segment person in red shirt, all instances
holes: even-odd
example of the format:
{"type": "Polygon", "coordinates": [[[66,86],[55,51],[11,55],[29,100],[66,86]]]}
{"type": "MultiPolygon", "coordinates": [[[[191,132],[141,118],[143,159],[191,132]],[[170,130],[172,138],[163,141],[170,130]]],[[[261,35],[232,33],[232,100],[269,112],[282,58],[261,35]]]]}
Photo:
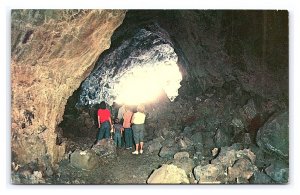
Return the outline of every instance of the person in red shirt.
{"type": "Polygon", "coordinates": [[[106,138],[106,139],[110,137],[110,131],[112,128],[111,114],[109,110],[106,108],[106,104],[103,100],[100,104],[100,109],[98,111],[98,125],[99,129],[97,139],[97,141],[99,141],[106,138]]]}

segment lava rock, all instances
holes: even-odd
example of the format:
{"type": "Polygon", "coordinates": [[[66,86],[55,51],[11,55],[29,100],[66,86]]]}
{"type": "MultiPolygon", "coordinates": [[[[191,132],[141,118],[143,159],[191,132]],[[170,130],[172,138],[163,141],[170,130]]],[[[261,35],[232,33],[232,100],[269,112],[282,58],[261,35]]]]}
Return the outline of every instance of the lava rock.
{"type": "Polygon", "coordinates": [[[254,171],[253,175],[250,179],[250,183],[257,184],[268,184],[272,183],[272,179],[266,174],[264,172],[254,171]]]}
{"type": "Polygon", "coordinates": [[[77,149],[70,155],[70,161],[71,165],[77,168],[79,168],[85,170],[91,170],[95,169],[98,163],[98,158],[96,154],[93,150],[89,150],[81,151],[77,149]]]}
{"type": "Polygon", "coordinates": [[[251,163],[251,161],[247,159],[242,158],[242,159],[237,160],[233,166],[232,167],[228,167],[228,181],[234,181],[238,178],[240,179],[241,183],[245,183],[244,182],[248,183],[248,179],[253,175],[254,171],[257,171],[257,167],[251,163]]]}
{"type": "Polygon", "coordinates": [[[188,174],[192,172],[194,167],[195,167],[194,161],[192,159],[188,158],[181,158],[179,159],[174,159],[172,163],[174,165],[184,170],[186,174],[188,174]]]}
{"type": "Polygon", "coordinates": [[[174,158],[175,160],[179,160],[185,158],[189,158],[189,153],[187,152],[177,152],[174,156],[174,158]]]}
{"type": "Polygon", "coordinates": [[[152,173],[147,181],[148,184],[188,184],[189,182],[189,180],[184,170],[177,167],[177,166],[170,164],[172,165],[168,165],[164,164],[163,166],[158,169],[157,169],[152,173]]]}
{"type": "Polygon", "coordinates": [[[147,149],[150,153],[157,152],[162,148],[162,145],[159,140],[151,140],[151,141],[145,144],[145,145],[147,148],[147,149]]]}
{"type": "Polygon", "coordinates": [[[251,99],[246,103],[248,104],[244,105],[242,109],[242,113],[244,117],[247,121],[251,121],[257,114],[257,110],[254,102],[253,99],[251,99]]]}
{"type": "Polygon", "coordinates": [[[274,156],[278,156],[283,159],[288,160],[289,154],[289,118],[288,111],[286,111],[272,118],[261,128],[259,130],[257,133],[256,140],[260,148],[269,153],[274,154],[274,156]]]}
{"type": "Polygon", "coordinates": [[[116,155],[116,147],[113,140],[111,139],[101,139],[99,143],[93,146],[92,149],[98,156],[103,157],[115,157],[116,155]]]}
{"type": "Polygon", "coordinates": [[[163,146],[160,151],[159,154],[160,157],[168,158],[172,158],[177,151],[178,153],[178,151],[177,147],[169,147],[163,146]]]}
{"type": "Polygon", "coordinates": [[[199,184],[203,184],[222,183],[222,181],[218,178],[221,178],[225,176],[225,171],[222,165],[218,164],[207,164],[209,165],[202,166],[198,166],[194,168],[194,175],[199,184]]]}
{"type": "Polygon", "coordinates": [[[280,161],[274,161],[270,166],[265,169],[266,174],[272,178],[276,183],[287,183],[289,178],[289,170],[288,165],[280,161]]]}
{"type": "Polygon", "coordinates": [[[220,129],[219,128],[216,132],[215,136],[214,137],[214,142],[218,148],[219,147],[230,146],[231,144],[231,136],[229,135],[225,132],[220,129]]]}

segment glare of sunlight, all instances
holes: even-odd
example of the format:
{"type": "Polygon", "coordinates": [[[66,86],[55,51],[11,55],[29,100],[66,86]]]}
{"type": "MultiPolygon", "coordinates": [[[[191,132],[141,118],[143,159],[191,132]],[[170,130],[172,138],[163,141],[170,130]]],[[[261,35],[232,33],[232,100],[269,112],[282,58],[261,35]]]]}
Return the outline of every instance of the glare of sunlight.
{"type": "Polygon", "coordinates": [[[180,86],[180,81],[182,80],[182,76],[179,70],[177,63],[173,61],[168,61],[168,62],[149,64],[141,66],[137,66],[132,69],[124,74],[119,80],[118,84],[115,85],[114,90],[116,97],[116,102],[120,104],[136,105],[142,103],[148,103],[154,101],[160,94],[163,90],[172,102],[178,95],[178,90],[180,86]]]}

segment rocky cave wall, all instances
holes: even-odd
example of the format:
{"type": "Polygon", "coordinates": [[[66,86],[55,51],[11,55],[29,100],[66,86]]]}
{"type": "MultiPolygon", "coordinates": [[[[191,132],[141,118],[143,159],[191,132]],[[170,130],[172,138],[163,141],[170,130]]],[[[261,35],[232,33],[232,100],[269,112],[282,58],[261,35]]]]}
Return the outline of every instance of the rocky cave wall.
{"type": "Polygon", "coordinates": [[[218,11],[178,10],[152,11],[145,11],[129,11],[126,15],[126,19],[123,24],[113,37],[113,39],[116,43],[134,32],[132,29],[137,29],[152,23],[156,23],[168,32],[172,40],[175,44],[175,50],[179,58],[179,66],[185,67],[182,71],[186,82],[191,83],[187,85],[194,92],[198,91],[203,92],[212,87],[222,87],[225,82],[238,82],[244,90],[267,98],[287,100],[288,94],[288,11],[249,11],[245,10],[225,11],[218,11]]]}
{"type": "Polygon", "coordinates": [[[122,10],[12,10],[11,15],[11,76],[12,86],[11,136],[12,160],[22,164],[38,160],[42,161],[43,157],[47,156],[52,163],[58,162],[64,154],[64,144],[60,145],[56,145],[56,129],[58,124],[62,119],[67,100],[89,74],[93,68],[96,61],[101,53],[110,47],[110,39],[114,31],[122,22],[125,16],[126,11],[122,10]]]}
{"type": "MultiPolygon", "coordinates": [[[[95,69],[95,74],[105,74],[110,67],[118,72],[126,68],[126,62],[135,62],[130,57],[131,53],[138,53],[145,50],[142,43],[147,44],[153,40],[143,40],[138,47],[129,49],[130,53],[120,50],[120,46],[132,39],[143,29],[161,35],[160,38],[171,44],[179,59],[178,63],[183,77],[178,97],[172,102],[157,102],[147,107],[147,119],[146,123],[147,131],[146,139],[151,142],[162,136],[168,139],[174,139],[178,140],[178,136],[190,138],[195,143],[201,142],[206,151],[210,151],[212,148],[230,146],[235,143],[241,143],[244,147],[255,146],[260,148],[251,148],[255,150],[263,150],[287,161],[288,157],[288,23],[288,16],[286,11],[223,11],[177,10],[166,11],[156,10],[152,11],[146,10],[141,11],[131,10],[127,13],[122,25],[117,29],[112,37],[112,44],[109,50],[103,53],[99,61],[100,66],[95,69]],[[275,124],[279,125],[275,128],[268,128],[275,124]],[[285,140],[280,144],[275,144],[281,140],[285,140]],[[124,67],[119,65],[125,63],[124,67]]],[[[84,114],[68,122],[73,125],[79,120],[78,129],[82,129],[82,135],[87,135],[91,130],[92,122],[88,122],[89,126],[79,125],[90,121],[88,114],[84,114]]],[[[88,78],[82,85],[80,90],[84,91],[81,97],[89,99],[88,92],[95,93],[95,87],[90,87],[94,80],[88,78]]],[[[109,84],[115,82],[112,76],[109,84]]],[[[264,158],[268,164],[272,160],[264,158]]],[[[70,128],[72,133],[75,128],[70,128]]]]}

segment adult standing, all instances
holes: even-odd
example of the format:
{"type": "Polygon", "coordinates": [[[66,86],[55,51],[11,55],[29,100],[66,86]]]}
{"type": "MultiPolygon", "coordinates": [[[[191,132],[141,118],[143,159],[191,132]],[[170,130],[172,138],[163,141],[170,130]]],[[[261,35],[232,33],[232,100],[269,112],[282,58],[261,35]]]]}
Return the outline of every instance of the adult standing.
{"type": "Polygon", "coordinates": [[[137,108],[137,112],[133,114],[132,120],[131,121],[133,125],[132,126],[133,134],[136,147],[134,152],[132,152],[132,154],[136,154],[140,153],[141,154],[143,153],[144,135],[145,128],[144,124],[146,116],[145,113],[145,109],[144,105],[138,105],[137,108]]]}
{"type": "Polygon", "coordinates": [[[100,139],[109,138],[110,136],[110,129],[112,129],[111,113],[110,112],[106,107],[106,104],[103,100],[100,104],[100,109],[98,111],[98,124],[99,130],[97,140],[98,141],[102,140],[100,139]]]}
{"type": "Polygon", "coordinates": [[[123,123],[123,116],[125,112],[125,105],[122,105],[118,110],[117,118],[118,118],[121,123],[123,123]]]}
{"type": "MultiPolygon", "coordinates": [[[[125,112],[125,106],[123,103],[123,106],[122,104],[118,110],[117,117],[122,125],[124,121],[123,116],[125,112]]],[[[123,148],[125,144],[125,136],[122,136],[121,140],[121,144],[123,148]]]]}
{"type": "Polygon", "coordinates": [[[125,145],[126,149],[132,149],[133,143],[133,137],[131,125],[131,121],[133,114],[133,113],[129,107],[130,106],[125,106],[125,113],[123,115],[123,126],[125,133],[125,145]]]}

